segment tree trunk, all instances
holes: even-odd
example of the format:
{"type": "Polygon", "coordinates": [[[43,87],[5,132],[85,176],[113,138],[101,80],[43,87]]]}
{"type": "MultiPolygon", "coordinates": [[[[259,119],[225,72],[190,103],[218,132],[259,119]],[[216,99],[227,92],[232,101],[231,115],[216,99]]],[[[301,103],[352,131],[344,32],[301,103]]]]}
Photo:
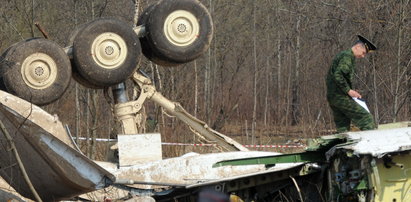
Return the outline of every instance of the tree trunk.
{"type": "Polygon", "coordinates": [[[198,105],[198,74],[197,63],[198,62],[194,61],[194,72],[195,76],[194,93],[194,117],[197,117],[198,105]]]}
{"type": "Polygon", "coordinates": [[[295,59],[296,61],[292,83],[292,94],[291,113],[292,117],[291,121],[291,125],[297,125],[299,122],[299,118],[300,114],[299,109],[299,81],[300,61],[300,33],[300,29],[301,15],[297,15],[297,25],[296,29],[297,33],[296,38],[296,55],[295,59]]]}
{"type": "MultiPolygon", "coordinates": [[[[287,88],[282,91],[280,91],[280,94],[285,94],[286,96],[285,101],[286,99],[285,125],[288,129],[289,124],[290,112],[290,105],[292,104],[291,99],[292,98],[291,95],[290,91],[292,83],[292,81],[291,83],[293,71],[289,71],[287,77],[288,75],[287,82],[287,88]]],[[[290,69],[292,69],[292,65],[291,67],[292,61],[291,46],[289,43],[287,47],[288,57],[288,63],[290,69]]]]}
{"type": "Polygon", "coordinates": [[[376,124],[380,123],[379,122],[379,117],[378,100],[378,93],[377,88],[378,90],[377,83],[376,70],[374,62],[373,63],[373,87],[374,103],[374,116],[376,124]]]}
{"type": "Polygon", "coordinates": [[[210,90],[210,76],[211,70],[210,72],[211,60],[211,49],[209,49],[208,52],[208,61],[206,65],[205,64],[204,79],[204,105],[203,110],[204,108],[204,116],[206,117],[207,123],[209,120],[209,110],[210,102],[209,104],[210,90]]]}
{"type": "Polygon", "coordinates": [[[86,154],[90,159],[91,155],[91,151],[90,136],[91,132],[90,134],[90,112],[89,108],[90,102],[90,89],[87,89],[85,90],[86,94],[85,107],[86,109],[84,110],[86,123],[86,154]]]}
{"type": "Polygon", "coordinates": [[[96,149],[97,144],[96,146],[97,129],[98,119],[97,112],[99,111],[98,108],[98,97],[97,90],[92,90],[91,100],[92,102],[91,108],[92,112],[91,115],[92,120],[91,133],[91,152],[90,157],[91,159],[95,159],[96,149]]]}
{"type": "Polygon", "coordinates": [[[403,29],[404,13],[404,9],[402,3],[399,4],[401,4],[399,9],[398,20],[397,41],[398,39],[397,46],[397,53],[396,76],[396,80],[394,92],[393,113],[392,121],[395,122],[397,121],[397,117],[399,109],[400,102],[400,91],[401,81],[405,72],[401,64],[402,50],[401,46],[402,46],[403,29]]]}
{"type": "Polygon", "coordinates": [[[133,24],[134,28],[137,24],[139,15],[140,4],[140,0],[132,0],[134,4],[134,11],[133,24]]]}
{"type": "Polygon", "coordinates": [[[32,4],[31,15],[31,37],[35,37],[34,30],[34,25],[35,27],[34,22],[35,15],[34,6],[35,2],[36,1],[32,0],[32,4]]]}
{"type": "MultiPolygon", "coordinates": [[[[277,64],[276,91],[274,95],[276,102],[277,103],[275,112],[276,112],[278,115],[281,110],[282,97],[280,93],[282,89],[282,78],[281,73],[282,75],[282,68],[281,70],[282,65],[281,61],[282,57],[281,40],[281,36],[280,29],[277,29],[277,64]]],[[[276,24],[278,25],[280,24],[279,5],[277,5],[276,10],[276,24]]],[[[279,118],[276,119],[277,123],[279,123],[279,118]]],[[[279,2],[276,3],[279,4],[279,2]]]]}
{"type": "MultiPolygon", "coordinates": [[[[257,79],[258,75],[257,64],[257,55],[256,48],[257,50],[256,43],[256,34],[254,34],[253,37],[253,53],[254,65],[253,84],[253,103],[252,122],[252,144],[255,144],[256,131],[257,119],[257,79]]],[[[253,32],[256,33],[256,1],[253,1],[253,32]]]]}
{"type": "MultiPolygon", "coordinates": [[[[267,126],[267,122],[269,111],[269,106],[268,102],[270,93],[269,92],[270,80],[271,76],[270,65],[270,55],[272,54],[269,54],[266,59],[265,77],[266,81],[265,88],[264,109],[264,124],[265,128],[267,126]]],[[[270,46],[271,44],[269,43],[270,39],[270,33],[268,30],[267,35],[267,52],[269,52],[270,46]]],[[[270,22],[270,18],[268,14],[267,19],[267,23],[269,26],[270,22]]]]}
{"type": "MultiPolygon", "coordinates": [[[[80,87],[78,83],[76,81],[75,86],[75,106],[76,110],[75,115],[75,121],[76,139],[76,144],[79,145],[79,139],[81,131],[81,124],[80,120],[81,114],[81,110],[79,101],[79,97],[80,87]]],[[[77,0],[74,0],[74,15],[73,13],[74,19],[74,24],[76,28],[77,26],[77,0]]]]}

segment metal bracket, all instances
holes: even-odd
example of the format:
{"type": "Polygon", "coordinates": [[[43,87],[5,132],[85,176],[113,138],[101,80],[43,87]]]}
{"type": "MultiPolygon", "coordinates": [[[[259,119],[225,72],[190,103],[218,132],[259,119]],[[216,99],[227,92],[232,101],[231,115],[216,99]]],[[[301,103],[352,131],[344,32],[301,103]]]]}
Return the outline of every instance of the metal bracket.
{"type": "Polygon", "coordinates": [[[131,101],[119,103],[114,106],[114,112],[116,117],[122,124],[122,134],[137,134],[138,132],[136,117],[139,113],[145,101],[149,99],[164,108],[167,112],[176,117],[188,125],[191,129],[195,131],[195,134],[205,138],[205,139],[214,143],[219,146],[215,146],[220,150],[237,151],[248,151],[248,149],[234,140],[208,127],[206,123],[194,117],[186,111],[184,109],[179,103],[171,101],[164,97],[161,93],[157,92],[155,88],[152,84],[151,80],[139,73],[135,72],[132,77],[132,79],[140,88],[140,95],[135,101],[131,101]]]}

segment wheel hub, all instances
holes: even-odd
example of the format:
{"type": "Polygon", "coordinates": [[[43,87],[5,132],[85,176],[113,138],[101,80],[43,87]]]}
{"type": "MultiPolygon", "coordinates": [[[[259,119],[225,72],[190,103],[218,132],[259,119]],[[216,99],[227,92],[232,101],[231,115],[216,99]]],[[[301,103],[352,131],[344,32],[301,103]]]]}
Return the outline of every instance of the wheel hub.
{"type": "Polygon", "coordinates": [[[127,47],[125,42],[122,37],[114,33],[108,32],[98,35],[93,42],[91,47],[91,51],[93,59],[97,64],[103,68],[108,69],[112,69],[116,68],[122,64],[126,58],[127,54],[127,47]]]}
{"type": "Polygon", "coordinates": [[[44,89],[48,87],[53,84],[56,79],[58,70],[57,66],[55,62],[51,57],[46,54],[42,53],[34,53],[25,59],[22,64],[21,68],[21,72],[23,79],[26,84],[32,88],[37,89],[44,89]]]}
{"type": "Polygon", "coordinates": [[[108,55],[112,55],[114,52],[114,48],[110,46],[108,46],[107,48],[106,46],[105,53],[108,55]]]}
{"type": "Polygon", "coordinates": [[[165,21],[164,26],[164,31],[165,35],[169,42],[177,46],[187,46],[193,43],[197,38],[199,34],[199,23],[196,17],[191,13],[187,11],[183,10],[177,10],[168,15],[165,21]]]}
{"type": "Polygon", "coordinates": [[[35,68],[35,73],[38,77],[39,76],[43,75],[45,71],[44,71],[43,67],[39,66],[35,68]]]}
{"type": "Polygon", "coordinates": [[[182,33],[185,32],[186,32],[187,28],[185,24],[179,24],[177,28],[178,32],[182,33]]]}

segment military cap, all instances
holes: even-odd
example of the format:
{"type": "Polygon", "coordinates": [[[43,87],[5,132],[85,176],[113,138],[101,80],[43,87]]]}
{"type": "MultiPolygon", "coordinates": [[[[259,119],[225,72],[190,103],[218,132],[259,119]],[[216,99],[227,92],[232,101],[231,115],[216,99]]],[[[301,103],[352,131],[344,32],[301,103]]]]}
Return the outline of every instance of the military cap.
{"type": "Polygon", "coordinates": [[[367,39],[364,37],[360,35],[357,35],[359,39],[359,41],[365,45],[367,52],[371,52],[377,49],[377,47],[367,39]]]}

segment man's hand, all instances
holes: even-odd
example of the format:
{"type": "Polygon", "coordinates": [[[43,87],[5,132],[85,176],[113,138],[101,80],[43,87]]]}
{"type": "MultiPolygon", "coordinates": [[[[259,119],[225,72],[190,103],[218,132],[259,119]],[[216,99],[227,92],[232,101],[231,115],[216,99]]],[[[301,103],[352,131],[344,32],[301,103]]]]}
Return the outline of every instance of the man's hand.
{"type": "Polygon", "coordinates": [[[362,97],[357,91],[350,89],[347,94],[352,97],[355,98],[361,98],[362,97]]]}

